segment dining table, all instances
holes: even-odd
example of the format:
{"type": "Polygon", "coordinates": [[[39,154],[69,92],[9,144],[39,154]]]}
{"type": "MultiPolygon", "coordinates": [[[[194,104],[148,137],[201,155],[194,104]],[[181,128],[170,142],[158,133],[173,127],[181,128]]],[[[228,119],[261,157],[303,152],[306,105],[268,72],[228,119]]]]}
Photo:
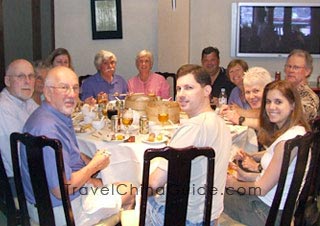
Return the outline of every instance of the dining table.
{"type": "MultiPolygon", "coordinates": [[[[77,133],[77,139],[80,150],[85,154],[90,157],[94,155],[98,149],[106,149],[110,154],[110,164],[104,169],[100,171],[100,176],[104,184],[116,183],[123,181],[130,182],[136,186],[140,186],[142,181],[143,161],[144,151],[149,148],[161,148],[166,146],[174,131],[178,128],[178,124],[162,126],[160,125],[156,125],[150,126],[150,132],[154,132],[156,134],[163,133],[163,138],[152,142],[148,141],[149,134],[139,134],[138,125],[132,125],[129,129],[129,135],[122,133],[123,139],[119,140],[111,140],[106,137],[110,132],[109,122],[102,130],[93,130],[83,133],[77,133]],[[128,136],[134,137],[134,142],[127,142],[128,136]]],[[[234,125],[228,124],[232,137],[232,142],[231,157],[235,154],[238,149],[242,149],[251,152],[257,151],[258,147],[255,131],[245,126],[234,125]]],[[[150,172],[158,165],[156,159],[151,165],[150,172]]]]}

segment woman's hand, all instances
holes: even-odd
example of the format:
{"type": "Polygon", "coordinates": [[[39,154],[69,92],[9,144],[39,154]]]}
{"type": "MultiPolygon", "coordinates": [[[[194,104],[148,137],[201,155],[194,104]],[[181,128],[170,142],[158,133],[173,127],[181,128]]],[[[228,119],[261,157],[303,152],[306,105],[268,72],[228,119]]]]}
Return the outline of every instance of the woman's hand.
{"type": "Polygon", "coordinates": [[[242,161],[244,158],[248,157],[252,157],[250,155],[241,149],[239,149],[236,154],[235,153],[234,159],[240,161],[238,160],[242,161]]]}
{"type": "Polygon", "coordinates": [[[236,187],[236,183],[239,181],[233,176],[235,175],[227,174],[226,187],[227,188],[231,188],[231,189],[236,187]]]}
{"type": "Polygon", "coordinates": [[[239,122],[240,115],[234,110],[226,110],[224,113],[223,117],[227,120],[237,125],[239,122]]]}
{"type": "Polygon", "coordinates": [[[223,116],[227,113],[226,112],[230,110],[229,106],[224,104],[225,105],[220,106],[219,115],[223,116]]]}
{"type": "Polygon", "coordinates": [[[251,157],[247,156],[242,160],[242,164],[243,168],[247,169],[254,172],[260,172],[259,169],[259,163],[258,163],[251,157]]]}

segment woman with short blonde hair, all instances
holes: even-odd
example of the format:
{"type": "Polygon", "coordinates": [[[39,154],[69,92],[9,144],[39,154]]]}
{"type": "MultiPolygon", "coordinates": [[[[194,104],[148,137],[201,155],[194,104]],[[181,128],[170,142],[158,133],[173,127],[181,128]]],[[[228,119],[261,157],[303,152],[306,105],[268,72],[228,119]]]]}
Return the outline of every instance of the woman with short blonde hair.
{"type": "Polygon", "coordinates": [[[128,80],[128,89],[130,93],[143,93],[147,95],[155,95],[160,97],[166,99],[170,97],[170,86],[166,79],[162,76],[151,71],[153,66],[153,56],[151,52],[147,50],[141,50],[137,55],[135,61],[136,66],[139,72],[138,75],[134,76],[128,80]]]}

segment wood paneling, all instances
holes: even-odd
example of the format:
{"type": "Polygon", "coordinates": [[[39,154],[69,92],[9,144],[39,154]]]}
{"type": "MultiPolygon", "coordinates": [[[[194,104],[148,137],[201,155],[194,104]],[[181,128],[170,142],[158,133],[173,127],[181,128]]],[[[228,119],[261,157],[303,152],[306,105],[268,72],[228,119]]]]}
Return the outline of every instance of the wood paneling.
{"type": "MultiPolygon", "coordinates": [[[[13,2],[15,1],[8,2],[11,0],[0,0],[0,90],[2,90],[4,86],[4,81],[5,69],[6,65],[13,59],[18,58],[25,58],[30,61],[45,58],[49,52],[51,52],[54,48],[54,0],[33,0],[25,1],[24,4],[29,4],[27,8],[22,8],[20,1],[13,2]],[[18,9],[22,12],[29,12],[23,15],[31,15],[31,22],[32,24],[30,28],[33,31],[25,30],[30,35],[26,35],[26,33],[19,29],[11,31],[4,28],[12,28],[11,25],[5,24],[4,16],[5,14],[4,8],[4,4],[6,4],[7,9],[18,9]],[[7,37],[8,40],[5,39],[5,31],[7,31],[7,34],[13,35],[25,35],[24,40],[28,41],[30,40],[32,44],[32,48],[29,47],[28,54],[20,54],[25,52],[18,47],[14,49],[16,51],[11,51],[10,59],[6,59],[6,52],[10,50],[5,48],[8,41],[12,41],[11,39],[7,37]],[[42,16],[47,16],[46,21],[50,20],[50,24],[43,24],[42,16]],[[43,38],[43,34],[46,34],[49,33],[49,40],[43,38]],[[47,7],[41,7],[41,4],[46,4],[42,6],[49,6],[47,7]],[[49,9],[44,12],[42,8],[49,9]],[[45,48],[42,47],[46,44],[45,48]],[[32,10],[30,11],[26,11],[24,10],[32,10]],[[19,31],[23,33],[19,34],[19,31]],[[44,48],[47,51],[43,51],[44,48]]],[[[25,42],[17,43],[13,41],[13,45],[9,45],[12,49],[16,46],[23,46],[25,42]],[[21,45],[14,45],[19,44],[21,45]]],[[[10,15],[10,17],[5,19],[10,19],[10,22],[14,22],[10,18],[18,17],[21,15],[10,15]]],[[[22,17],[22,21],[24,19],[29,21],[30,17],[26,18],[22,17]]],[[[21,27],[26,29],[26,25],[21,27]]],[[[17,27],[17,21],[15,25],[17,27]]],[[[19,12],[18,10],[14,12],[19,12]]],[[[7,15],[9,13],[6,11],[7,15]]],[[[21,22],[21,16],[20,19],[21,22]]]]}

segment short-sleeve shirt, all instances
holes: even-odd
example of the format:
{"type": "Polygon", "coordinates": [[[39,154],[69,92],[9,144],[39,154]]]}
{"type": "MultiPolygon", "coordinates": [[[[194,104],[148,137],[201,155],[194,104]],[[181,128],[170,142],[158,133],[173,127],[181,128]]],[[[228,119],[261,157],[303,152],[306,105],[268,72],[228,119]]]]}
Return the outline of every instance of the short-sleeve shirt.
{"type": "Polygon", "coordinates": [[[241,97],[241,91],[237,86],[233,88],[230,95],[228,99],[228,104],[236,104],[243,109],[249,109],[251,108],[249,104],[248,104],[246,100],[242,100],[241,97]]]}
{"type": "MultiPolygon", "coordinates": [[[[128,91],[127,83],[125,79],[122,76],[115,74],[111,83],[108,82],[103,79],[99,72],[95,74],[84,80],[81,86],[81,100],[85,100],[87,98],[92,96],[92,97],[96,98],[99,93],[102,92],[107,93],[108,95],[109,100],[115,100],[115,97],[112,95],[117,92],[120,94],[126,94],[128,91]]],[[[118,97],[121,98],[125,98],[123,97],[118,97]]]]}
{"type": "MultiPolygon", "coordinates": [[[[212,210],[211,219],[215,219],[219,217],[223,210],[223,196],[225,188],[227,173],[227,169],[230,156],[231,146],[232,143],[230,131],[223,120],[214,112],[203,112],[185,122],[174,134],[169,144],[169,146],[177,148],[185,147],[193,145],[199,147],[203,147],[207,146],[212,147],[215,151],[215,163],[214,186],[218,194],[213,195],[212,210]]],[[[195,193],[190,190],[187,214],[187,220],[188,220],[194,223],[202,222],[203,206],[205,198],[203,194],[195,193]]],[[[204,186],[206,179],[206,161],[204,157],[200,157],[193,160],[192,165],[190,184],[190,188],[197,189],[204,186]]],[[[163,195],[155,196],[155,200],[159,203],[165,204],[165,199],[163,195]]],[[[167,161],[160,161],[159,166],[162,170],[167,170],[167,161]]]]}
{"type": "Polygon", "coordinates": [[[317,94],[307,85],[300,85],[297,87],[300,97],[303,108],[304,115],[305,115],[307,120],[310,121],[315,118],[316,118],[319,112],[319,98],[317,94]]]}
{"type": "MultiPolygon", "coordinates": [[[[85,166],[85,164],[80,156],[80,152],[73,127],[71,117],[65,115],[55,109],[44,101],[38,109],[32,113],[22,130],[36,136],[44,135],[49,138],[58,139],[61,141],[62,145],[65,170],[67,180],[70,180],[72,173],[79,170],[85,166]]],[[[44,162],[49,189],[57,188],[59,185],[58,176],[56,170],[55,157],[54,150],[49,147],[44,147],[44,162]]],[[[22,180],[27,200],[34,205],[35,201],[27,167],[27,162],[25,148],[22,144],[21,146],[20,152],[21,160],[22,180]]],[[[50,195],[53,207],[62,205],[62,201],[50,193],[50,195]]],[[[70,200],[74,199],[80,195],[79,191],[78,191],[70,195],[70,200]]]]}

